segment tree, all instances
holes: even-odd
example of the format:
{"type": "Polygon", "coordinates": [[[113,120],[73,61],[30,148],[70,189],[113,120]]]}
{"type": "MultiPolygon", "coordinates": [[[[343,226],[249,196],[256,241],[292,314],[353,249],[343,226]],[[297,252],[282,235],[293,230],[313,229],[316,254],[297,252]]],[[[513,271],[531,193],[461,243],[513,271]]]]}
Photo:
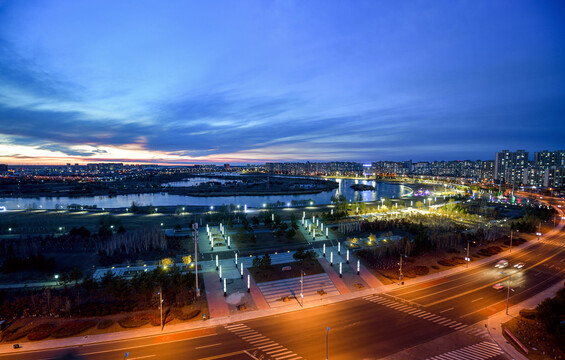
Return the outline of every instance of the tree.
{"type": "Polygon", "coordinates": [[[69,277],[71,281],[75,281],[75,285],[78,285],[78,282],[81,278],[82,280],[83,275],[82,271],[78,268],[76,267],[72,269],[69,275],[69,277]]]}
{"type": "Polygon", "coordinates": [[[288,230],[285,235],[289,240],[293,239],[296,234],[296,232],[294,228],[292,228],[288,230]]]}
{"type": "Polygon", "coordinates": [[[417,201],[415,205],[416,205],[417,208],[422,208],[423,206],[423,202],[419,201],[417,201]]]}
{"type": "Polygon", "coordinates": [[[253,224],[256,226],[258,226],[260,222],[259,218],[257,216],[253,216],[251,220],[252,220],[253,224]]]}
{"type": "Polygon", "coordinates": [[[267,253],[265,253],[264,258],[263,256],[261,263],[262,261],[262,266],[266,268],[269,267],[271,267],[272,260],[269,254],[267,253]]]}
{"type": "Polygon", "coordinates": [[[161,262],[162,266],[166,268],[171,267],[174,263],[173,259],[171,258],[165,258],[161,260],[161,262]]]}

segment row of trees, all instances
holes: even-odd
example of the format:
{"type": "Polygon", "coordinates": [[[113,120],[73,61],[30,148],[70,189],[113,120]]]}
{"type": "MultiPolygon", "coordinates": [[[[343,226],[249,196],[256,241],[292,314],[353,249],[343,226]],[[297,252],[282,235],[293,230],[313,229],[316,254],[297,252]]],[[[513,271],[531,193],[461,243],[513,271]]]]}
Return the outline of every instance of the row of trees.
{"type": "Polygon", "coordinates": [[[143,310],[158,307],[158,301],[157,290],[162,289],[165,306],[183,306],[192,303],[195,297],[194,276],[191,272],[183,273],[178,267],[174,266],[166,270],[158,269],[146,272],[140,272],[131,279],[115,276],[111,272],[107,272],[100,281],[95,281],[91,276],[87,276],[81,283],[76,280],[82,276],[81,272],[71,271],[68,280],[76,281],[74,286],[60,289],[31,290],[10,292],[0,291],[0,319],[14,319],[22,316],[53,315],[64,317],[91,316],[101,316],[121,312],[143,310]]]}

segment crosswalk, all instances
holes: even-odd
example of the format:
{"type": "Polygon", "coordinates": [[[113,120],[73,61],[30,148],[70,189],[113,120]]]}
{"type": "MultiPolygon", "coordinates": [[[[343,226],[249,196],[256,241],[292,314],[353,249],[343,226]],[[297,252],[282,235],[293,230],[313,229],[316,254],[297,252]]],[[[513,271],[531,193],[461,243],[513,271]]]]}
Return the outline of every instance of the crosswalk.
{"type": "Polygon", "coordinates": [[[470,335],[481,338],[485,340],[491,339],[491,337],[489,333],[485,328],[473,326],[470,326],[466,328],[461,331],[463,332],[470,335]]]}
{"type": "Polygon", "coordinates": [[[433,322],[439,325],[445,326],[458,331],[467,327],[468,325],[462,323],[427,311],[418,309],[413,306],[397,302],[388,298],[376,295],[369,295],[362,298],[366,300],[380,305],[385,306],[392,309],[404,312],[411,315],[421,318],[425,320],[433,322]]]}
{"type": "Polygon", "coordinates": [[[470,359],[477,360],[483,360],[504,354],[498,345],[492,342],[485,342],[487,341],[465,347],[426,359],[429,360],[466,360],[470,359]]]}
{"type": "MultiPolygon", "coordinates": [[[[272,308],[286,304],[280,298],[287,296],[293,298],[299,299],[301,289],[300,278],[293,278],[289,279],[259,283],[257,284],[265,299],[272,308]]],[[[305,301],[339,295],[341,295],[327,274],[327,273],[305,276],[303,276],[303,293],[305,301]]]]}
{"type": "Polygon", "coordinates": [[[249,343],[258,350],[267,356],[269,358],[262,357],[260,358],[267,360],[267,359],[282,360],[294,360],[303,359],[302,357],[258,332],[250,328],[246,325],[240,323],[238,324],[231,324],[225,325],[225,328],[232,333],[233,333],[243,340],[249,343]]]}

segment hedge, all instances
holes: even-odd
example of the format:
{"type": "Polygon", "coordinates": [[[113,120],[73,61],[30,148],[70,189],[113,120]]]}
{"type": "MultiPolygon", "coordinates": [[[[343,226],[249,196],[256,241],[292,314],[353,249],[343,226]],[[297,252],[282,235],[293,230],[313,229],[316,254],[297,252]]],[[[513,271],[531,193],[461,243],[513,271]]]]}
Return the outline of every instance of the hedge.
{"type": "Polygon", "coordinates": [[[54,325],[50,323],[44,323],[28,328],[20,328],[16,329],[13,333],[6,335],[4,340],[9,341],[13,341],[27,336],[33,333],[36,333],[48,331],[50,335],[54,327],[54,325]]]}
{"type": "Polygon", "coordinates": [[[104,319],[99,322],[97,326],[98,329],[105,329],[113,325],[114,323],[114,321],[110,319],[104,319]]]}
{"type": "Polygon", "coordinates": [[[58,326],[52,333],[53,337],[58,338],[69,337],[84,331],[96,325],[96,322],[92,320],[76,320],[74,321],[67,322],[58,326]]]}

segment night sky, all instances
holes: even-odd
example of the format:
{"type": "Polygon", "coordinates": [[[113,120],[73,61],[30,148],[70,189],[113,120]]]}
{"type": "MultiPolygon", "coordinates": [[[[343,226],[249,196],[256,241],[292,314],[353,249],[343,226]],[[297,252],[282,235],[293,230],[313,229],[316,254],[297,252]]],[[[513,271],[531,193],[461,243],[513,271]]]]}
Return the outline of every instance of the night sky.
{"type": "Polygon", "coordinates": [[[503,149],[552,150],[565,148],[565,1],[448,0],[444,1],[133,1],[4,1],[0,0],[0,164],[58,164],[93,161],[148,162],[165,164],[222,163],[258,163],[268,161],[344,161],[494,159],[494,153],[503,149]]]}

